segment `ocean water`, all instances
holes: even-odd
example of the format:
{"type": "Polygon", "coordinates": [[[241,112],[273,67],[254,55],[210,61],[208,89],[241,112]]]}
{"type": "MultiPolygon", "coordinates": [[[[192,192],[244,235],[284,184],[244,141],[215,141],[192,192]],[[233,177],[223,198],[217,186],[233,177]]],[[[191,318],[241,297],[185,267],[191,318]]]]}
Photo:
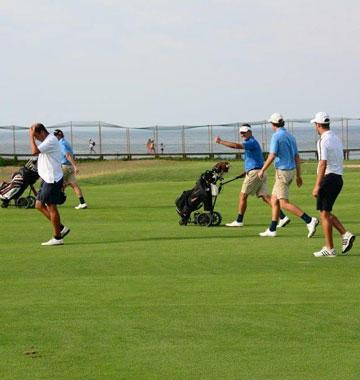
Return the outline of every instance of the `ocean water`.
{"type": "MultiPolygon", "coordinates": [[[[102,154],[147,154],[146,143],[149,138],[155,139],[157,153],[161,153],[161,143],[163,147],[163,153],[180,154],[193,153],[204,154],[213,153],[217,154],[236,152],[231,149],[214,143],[215,136],[219,135],[223,139],[234,141],[240,141],[238,126],[217,126],[181,127],[127,128],[116,127],[105,124],[69,123],[55,126],[62,129],[66,139],[71,142],[76,154],[90,154],[88,144],[90,138],[96,142],[95,151],[102,154]]],[[[16,129],[0,127],[0,154],[15,154],[26,155],[31,154],[27,129],[16,129]]],[[[312,125],[308,123],[289,122],[286,127],[296,138],[299,150],[315,150],[318,137],[312,125]]],[[[341,122],[332,123],[331,128],[342,140],[344,148],[360,148],[360,120],[349,121],[347,125],[341,122]]],[[[272,132],[270,125],[266,124],[253,125],[253,133],[261,145],[264,151],[268,150],[272,132]]],[[[351,152],[350,159],[360,159],[360,152],[351,152]]],[[[302,158],[315,158],[314,154],[301,154],[302,158]]],[[[55,127],[48,127],[52,131],[55,127]]]]}

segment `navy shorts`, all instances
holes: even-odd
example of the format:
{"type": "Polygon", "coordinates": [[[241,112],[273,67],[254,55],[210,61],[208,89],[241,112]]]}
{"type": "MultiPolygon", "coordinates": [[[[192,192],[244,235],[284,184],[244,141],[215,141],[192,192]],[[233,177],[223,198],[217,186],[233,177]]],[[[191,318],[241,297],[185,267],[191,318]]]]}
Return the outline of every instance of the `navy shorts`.
{"type": "Polygon", "coordinates": [[[65,195],[63,191],[63,178],[57,182],[51,183],[46,183],[44,180],[42,183],[39,191],[37,195],[36,199],[42,203],[47,205],[52,204],[63,204],[65,200],[65,195]]]}
{"type": "Polygon", "coordinates": [[[330,173],[324,177],[321,183],[317,199],[317,210],[331,212],[334,204],[338,196],[341,191],[343,184],[343,180],[341,175],[330,173]]]}

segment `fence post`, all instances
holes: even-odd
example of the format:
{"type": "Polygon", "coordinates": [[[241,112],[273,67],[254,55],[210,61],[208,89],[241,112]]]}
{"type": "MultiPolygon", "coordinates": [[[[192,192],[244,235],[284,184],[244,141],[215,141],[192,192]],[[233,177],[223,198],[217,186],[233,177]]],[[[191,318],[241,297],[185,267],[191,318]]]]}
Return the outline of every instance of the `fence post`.
{"type": "Polygon", "coordinates": [[[208,131],[209,147],[209,158],[213,158],[214,157],[213,150],[213,143],[212,134],[213,136],[212,130],[212,126],[210,125],[208,125],[208,131]]]}
{"type": "Polygon", "coordinates": [[[267,146],[267,133],[266,129],[267,125],[266,120],[263,125],[262,123],[262,149],[265,153],[267,146]]]}
{"type": "Polygon", "coordinates": [[[185,127],[183,124],[182,129],[182,135],[181,133],[182,141],[182,154],[183,158],[186,158],[185,145],[185,127]]]}
{"type": "Polygon", "coordinates": [[[349,121],[350,120],[346,119],[346,149],[349,149],[349,144],[348,131],[349,121]]]}
{"type": "Polygon", "coordinates": [[[128,128],[126,128],[126,148],[128,156],[128,159],[131,159],[131,154],[130,137],[130,129],[128,128]]]}
{"type": "Polygon", "coordinates": [[[12,128],[13,134],[13,150],[14,158],[16,161],[16,142],[15,131],[15,127],[13,124],[12,128]]]}
{"type": "Polygon", "coordinates": [[[349,153],[349,148],[348,131],[348,120],[346,117],[345,122],[345,129],[346,127],[345,131],[346,147],[347,156],[346,159],[349,160],[350,152],[349,153]]]}
{"type": "Polygon", "coordinates": [[[70,123],[70,132],[71,146],[73,146],[73,129],[72,120],[70,123]]]}
{"type": "MultiPolygon", "coordinates": [[[[241,143],[241,140],[239,130],[241,125],[242,124],[238,123],[234,126],[234,141],[238,142],[236,143],[241,143]]],[[[241,159],[242,155],[242,153],[238,151],[237,152],[235,155],[236,159],[241,159]]]]}
{"type": "Polygon", "coordinates": [[[100,159],[104,158],[102,156],[102,137],[101,124],[99,120],[98,124],[99,140],[99,149],[100,159]]]}
{"type": "Polygon", "coordinates": [[[158,147],[159,143],[158,134],[158,127],[156,124],[154,131],[154,137],[155,135],[154,139],[155,141],[154,152],[156,159],[158,156],[158,147]]]}

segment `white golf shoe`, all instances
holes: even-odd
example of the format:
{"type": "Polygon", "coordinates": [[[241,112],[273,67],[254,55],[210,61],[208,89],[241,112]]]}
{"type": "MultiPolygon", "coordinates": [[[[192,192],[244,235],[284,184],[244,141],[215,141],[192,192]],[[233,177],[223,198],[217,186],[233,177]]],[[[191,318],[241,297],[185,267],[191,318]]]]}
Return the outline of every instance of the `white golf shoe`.
{"type": "Polygon", "coordinates": [[[328,247],[324,247],[319,251],[312,254],[316,257],[336,257],[336,252],[334,248],[332,249],[326,248],[328,247]]]}
{"type": "Polygon", "coordinates": [[[284,218],[280,219],[277,225],[277,228],[285,227],[286,225],[290,223],[290,219],[286,216],[284,218]]]}
{"type": "Polygon", "coordinates": [[[351,233],[348,231],[343,235],[342,236],[342,254],[348,254],[347,252],[351,250],[353,243],[355,240],[356,236],[351,233]]]}
{"type": "Polygon", "coordinates": [[[70,230],[67,226],[64,226],[60,233],[61,234],[61,238],[63,238],[69,234],[70,230]]]}
{"type": "Polygon", "coordinates": [[[82,203],[84,204],[80,204],[74,208],[78,210],[83,209],[87,209],[87,207],[88,207],[86,203],[82,203]]]}
{"type": "Polygon", "coordinates": [[[309,232],[307,236],[309,238],[310,238],[315,234],[318,223],[319,225],[319,220],[317,218],[313,217],[311,218],[311,222],[307,224],[306,225],[309,232]]]}
{"type": "Polygon", "coordinates": [[[41,243],[42,246],[51,246],[62,245],[64,244],[63,239],[57,239],[53,238],[49,240],[49,241],[41,243]]]}
{"type": "Polygon", "coordinates": [[[276,237],[277,234],[276,231],[270,231],[269,227],[268,229],[261,233],[259,233],[259,236],[264,237],[276,237]]]}
{"type": "Polygon", "coordinates": [[[225,226],[232,227],[243,227],[244,223],[242,222],[237,222],[237,220],[234,221],[230,223],[226,223],[225,226]]]}

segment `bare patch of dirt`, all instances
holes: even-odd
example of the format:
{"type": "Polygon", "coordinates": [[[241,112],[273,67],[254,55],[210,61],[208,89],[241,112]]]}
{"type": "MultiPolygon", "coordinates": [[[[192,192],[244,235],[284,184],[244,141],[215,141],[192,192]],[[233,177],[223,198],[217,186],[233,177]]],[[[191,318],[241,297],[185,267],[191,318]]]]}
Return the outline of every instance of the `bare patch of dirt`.
{"type": "Polygon", "coordinates": [[[146,168],[152,167],[156,165],[160,165],[158,161],[144,160],[118,161],[120,160],[105,160],[107,161],[88,162],[80,163],[78,167],[79,167],[79,173],[78,178],[90,178],[95,177],[101,175],[106,175],[122,173],[132,172],[146,168]]]}
{"type": "MultiPolygon", "coordinates": [[[[132,160],[128,161],[116,160],[102,160],[104,161],[85,162],[81,162],[78,164],[79,172],[78,178],[92,178],[97,176],[131,172],[142,169],[162,165],[168,165],[170,161],[164,160],[132,160]]],[[[0,167],[0,181],[9,181],[11,177],[11,174],[19,170],[20,166],[7,166],[3,167],[0,167]]]]}
{"type": "Polygon", "coordinates": [[[32,358],[36,358],[41,357],[41,356],[37,350],[33,347],[31,347],[31,349],[24,351],[24,355],[25,355],[32,358]]]}

